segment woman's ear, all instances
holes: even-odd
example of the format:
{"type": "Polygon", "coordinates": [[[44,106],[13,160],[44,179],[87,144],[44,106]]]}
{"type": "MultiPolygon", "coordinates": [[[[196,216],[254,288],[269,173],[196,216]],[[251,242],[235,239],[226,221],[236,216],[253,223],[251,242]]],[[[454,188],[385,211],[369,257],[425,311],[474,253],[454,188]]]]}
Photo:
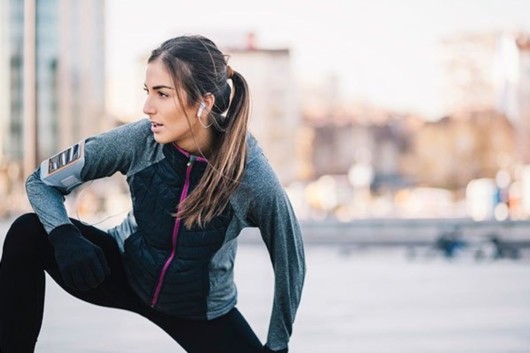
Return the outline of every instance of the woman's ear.
{"type": "Polygon", "coordinates": [[[215,97],[213,94],[209,93],[208,93],[203,96],[203,103],[204,101],[206,111],[210,112],[212,109],[215,103],[215,97]]]}

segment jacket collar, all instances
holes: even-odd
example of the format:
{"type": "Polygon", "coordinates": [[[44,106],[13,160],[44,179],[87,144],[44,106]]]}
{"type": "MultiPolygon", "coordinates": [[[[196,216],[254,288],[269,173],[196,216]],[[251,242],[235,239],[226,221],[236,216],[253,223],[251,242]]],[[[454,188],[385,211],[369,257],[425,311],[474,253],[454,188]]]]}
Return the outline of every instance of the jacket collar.
{"type": "Polygon", "coordinates": [[[170,144],[182,155],[184,155],[188,160],[192,158],[196,161],[199,162],[207,162],[207,159],[201,156],[197,156],[190,153],[179,146],[175,143],[170,144]]]}

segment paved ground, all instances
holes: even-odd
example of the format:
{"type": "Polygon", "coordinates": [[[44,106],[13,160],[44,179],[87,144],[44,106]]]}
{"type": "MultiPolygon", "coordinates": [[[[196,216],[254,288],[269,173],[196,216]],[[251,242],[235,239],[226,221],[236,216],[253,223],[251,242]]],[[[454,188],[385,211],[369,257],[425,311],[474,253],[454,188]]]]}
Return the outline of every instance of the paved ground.
{"type": "MultiPolygon", "coordinates": [[[[343,251],[333,246],[311,246],[306,248],[308,267],[307,281],[291,344],[291,353],[443,353],[530,353],[530,262],[505,260],[479,263],[467,258],[448,261],[440,258],[428,260],[409,260],[402,248],[381,250],[343,251]]],[[[64,294],[53,282],[49,280],[45,319],[37,351],[41,353],[112,353],[116,352],[145,353],[184,352],[156,327],[138,316],[122,311],[101,308],[80,302],[64,294]]],[[[255,245],[241,245],[238,255],[236,275],[240,296],[239,307],[261,338],[265,339],[272,297],[272,272],[264,247],[255,245]]]]}

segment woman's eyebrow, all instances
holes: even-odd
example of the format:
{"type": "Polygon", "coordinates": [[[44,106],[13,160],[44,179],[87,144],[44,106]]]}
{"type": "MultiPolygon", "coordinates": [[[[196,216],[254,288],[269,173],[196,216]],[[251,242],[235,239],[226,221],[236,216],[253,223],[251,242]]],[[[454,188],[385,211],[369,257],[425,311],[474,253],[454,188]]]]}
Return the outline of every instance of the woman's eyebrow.
{"type": "MultiPolygon", "coordinates": [[[[173,90],[174,88],[169,86],[161,85],[156,85],[158,86],[153,86],[152,88],[153,90],[166,89],[171,89],[173,90]]],[[[143,87],[148,88],[146,84],[143,85],[145,86],[143,87]]]]}
{"type": "Polygon", "coordinates": [[[167,89],[175,89],[172,87],[163,85],[160,85],[156,86],[151,87],[155,90],[164,89],[164,88],[167,89]]]}

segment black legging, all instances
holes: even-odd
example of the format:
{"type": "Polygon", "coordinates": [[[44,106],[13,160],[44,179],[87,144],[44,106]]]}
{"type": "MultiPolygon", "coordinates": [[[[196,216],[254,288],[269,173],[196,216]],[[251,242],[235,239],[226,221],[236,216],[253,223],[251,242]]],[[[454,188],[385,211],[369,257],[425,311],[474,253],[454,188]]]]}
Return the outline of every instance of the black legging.
{"type": "Polygon", "coordinates": [[[256,353],[262,351],[262,345],[257,337],[239,311],[235,308],[225,315],[208,321],[182,319],[163,314],[152,309],[141,301],[128,285],[118,248],[116,241],[108,234],[94,227],[85,225],[76,220],[72,220],[85,237],[102,248],[111,271],[110,275],[97,288],[86,291],[76,291],[64,285],[55,262],[53,248],[41,223],[35,214],[27,214],[20,217],[13,223],[6,236],[0,267],[0,353],[19,353],[34,352],[35,346],[42,322],[44,305],[45,281],[45,269],[61,287],[74,296],[87,302],[103,306],[128,310],[140,314],[153,322],[165,331],[188,352],[199,353],[256,353]]]}

